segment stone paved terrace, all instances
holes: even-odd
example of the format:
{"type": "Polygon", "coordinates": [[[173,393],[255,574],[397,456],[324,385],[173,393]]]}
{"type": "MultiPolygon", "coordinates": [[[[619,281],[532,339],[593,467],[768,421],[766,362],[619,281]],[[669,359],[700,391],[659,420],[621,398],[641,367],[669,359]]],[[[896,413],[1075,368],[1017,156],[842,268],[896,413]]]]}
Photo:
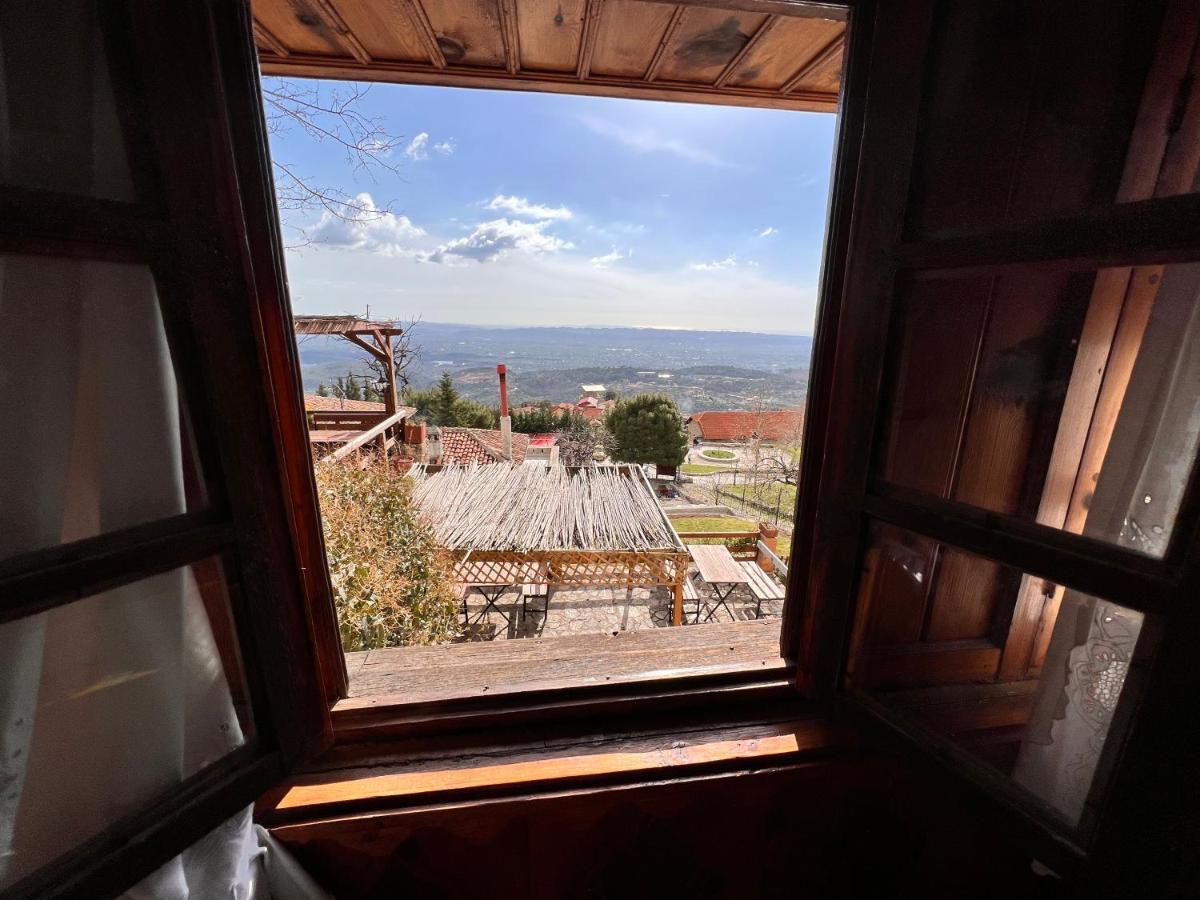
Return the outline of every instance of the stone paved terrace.
{"type": "MultiPolygon", "coordinates": [[[[670,627],[673,602],[671,589],[665,588],[579,588],[551,590],[548,617],[538,607],[543,601],[529,600],[527,616],[523,617],[519,588],[514,587],[507,590],[497,605],[512,621],[507,624],[502,616],[491,610],[478,625],[471,626],[464,640],[490,640],[594,634],[608,634],[670,627]]],[[[710,622],[753,621],[756,601],[748,589],[738,587],[727,602],[734,618],[722,608],[717,611],[710,622]]],[[[474,620],[485,607],[485,599],[475,591],[467,595],[470,618],[474,620]]],[[[763,601],[762,618],[779,617],[782,613],[783,601],[763,601]]],[[[684,602],[685,620],[694,614],[694,602],[684,602]]]]}

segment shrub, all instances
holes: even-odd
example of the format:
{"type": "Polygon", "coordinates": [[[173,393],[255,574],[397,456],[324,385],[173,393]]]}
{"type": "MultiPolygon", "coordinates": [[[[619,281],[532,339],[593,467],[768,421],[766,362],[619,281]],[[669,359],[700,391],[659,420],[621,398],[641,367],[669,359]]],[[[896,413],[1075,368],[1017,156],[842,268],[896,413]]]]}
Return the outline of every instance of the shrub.
{"type": "Polygon", "coordinates": [[[317,464],[316,478],[328,560],[343,647],[347,651],[445,642],[457,636],[459,629],[452,571],[447,560],[437,550],[431,530],[419,522],[408,479],[383,465],[373,465],[362,471],[345,465],[317,464]]]}

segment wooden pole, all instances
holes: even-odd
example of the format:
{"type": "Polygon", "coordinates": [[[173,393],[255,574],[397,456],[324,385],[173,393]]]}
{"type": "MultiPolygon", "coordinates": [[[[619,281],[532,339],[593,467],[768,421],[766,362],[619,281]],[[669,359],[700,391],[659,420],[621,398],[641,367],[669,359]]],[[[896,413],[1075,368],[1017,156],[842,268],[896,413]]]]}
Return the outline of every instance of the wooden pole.
{"type": "Polygon", "coordinates": [[[673,588],[674,594],[673,603],[672,626],[681,626],[683,615],[683,583],[677,580],[673,588]]]}

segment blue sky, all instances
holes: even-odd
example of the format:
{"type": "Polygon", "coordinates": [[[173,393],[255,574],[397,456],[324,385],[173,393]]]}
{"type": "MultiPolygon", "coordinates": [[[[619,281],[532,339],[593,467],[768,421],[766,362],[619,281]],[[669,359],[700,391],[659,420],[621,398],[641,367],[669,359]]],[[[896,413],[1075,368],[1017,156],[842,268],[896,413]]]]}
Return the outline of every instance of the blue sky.
{"type": "Polygon", "coordinates": [[[293,301],[297,313],[363,313],[368,303],[373,316],[481,324],[616,325],[812,333],[835,123],[833,115],[529,93],[375,84],[362,102],[362,113],[381,119],[402,140],[391,156],[399,173],[354,171],[341,149],[292,129],[272,137],[273,155],[314,182],[360,196],[390,213],[349,222],[314,212],[284,213],[290,235],[303,228],[311,242],[286,253],[293,301]]]}

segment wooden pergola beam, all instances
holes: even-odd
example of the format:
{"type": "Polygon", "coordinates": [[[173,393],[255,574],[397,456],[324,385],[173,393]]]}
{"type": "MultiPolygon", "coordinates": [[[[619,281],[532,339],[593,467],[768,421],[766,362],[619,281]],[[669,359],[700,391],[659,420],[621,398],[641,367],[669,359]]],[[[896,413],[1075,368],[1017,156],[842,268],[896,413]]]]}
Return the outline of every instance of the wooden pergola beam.
{"type": "Polygon", "coordinates": [[[590,75],[590,69],[599,30],[599,22],[603,7],[603,0],[587,0],[583,31],[577,64],[576,77],[580,82],[588,79],[590,75]]]}
{"type": "Polygon", "coordinates": [[[837,54],[842,52],[842,48],[845,37],[844,33],[831,41],[823,49],[819,51],[806,63],[779,89],[779,93],[784,94],[790,93],[794,90],[820,66],[837,54]]]}
{"type": "Polygon", "coordinates": [[[675,9],[661,39],[653,57],[643,77],[644,81],[651,82],[656,79],[664,59],[667,48],[680,25],[686,13],[687,7],[679,4],[675,9]]]}
{"type": "Polygon", "coordinates": [[[723,87],[741,65],[747,57],[777,26],[781,20],[779,16],[769,16],[744,46],[725,67],[713,84],[715,88],[723,87]]]}
{"type": "Polygon", "coordinates": [[[516,5],[516,0],[499,0],[499,7],[501,30],[501,35],[504,47],[507,71],[511,74],[515,74],[520,70],[521,62],[521,54],[516,5]]]}

